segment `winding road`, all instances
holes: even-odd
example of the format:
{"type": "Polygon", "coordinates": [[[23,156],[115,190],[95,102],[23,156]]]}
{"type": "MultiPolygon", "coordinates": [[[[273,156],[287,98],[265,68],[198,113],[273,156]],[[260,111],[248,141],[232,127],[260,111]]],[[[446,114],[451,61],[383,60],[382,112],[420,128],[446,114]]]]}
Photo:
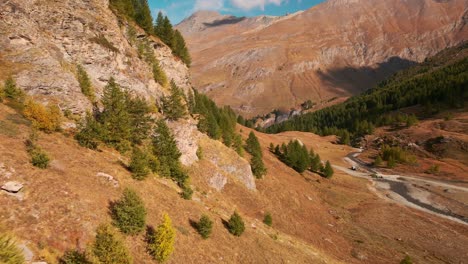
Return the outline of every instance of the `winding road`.
{"type": "Polygon", "coordinates": [[[448,191],[464,192],[468,196],[468,188],[441,181],[425,179],[413,176],[399,175],[393,175],[383,174],[371,167],[367,164],[358,159],[360,152],[351,152],[344,159],[351,167],[355,166],[359,168],[359,171],[352,170],[341,166],[334,165],[333,167],[351,176],[368,179],[372,184],[368,187],[380,197],[386,199],[390,199],[400,204],[433,214],[463,224],[468,225],[468,205],[458,201],[455,201],[466,208],[463,215],[457,214],[446,208],[432,202],[426,198],[434,193],[427,188],[423,189],[417,185],[423,185],[442,188],[448,191]]]}

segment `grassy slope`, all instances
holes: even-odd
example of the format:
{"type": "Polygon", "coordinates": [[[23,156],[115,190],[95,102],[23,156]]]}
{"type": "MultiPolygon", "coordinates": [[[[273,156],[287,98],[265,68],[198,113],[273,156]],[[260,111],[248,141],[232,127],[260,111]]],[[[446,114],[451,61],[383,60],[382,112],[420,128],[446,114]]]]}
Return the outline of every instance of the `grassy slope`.
{"type": "MultiPolygon", "coordinates": [[[[331,144],[332,138],[321,138],[313,134],[292,132],[275,135],[257,134],[264,149],[265,162],[269,172],[265,179],[257,181],[257,192],[249,191],[240,184],[229,181],[222,193],[208,187],[206,174],[211,166],[204,159],[190,169],[196,192],[194,201],[186,201],[179,198],[175,184],[164,179],[152,178],[142,182],[132,180],[129,173],[119,164],[120,156],[109,149],[99,153],[79,147],[74,140],[61,134],[41,135],[39,143],[54,159],[51,168],[46,170],[35,169],[30,164],[23,142],[27,137],[29,129],[15,112],[0,104],[0,120],[5,121],[0,128],[0,162],[16,169],[15,178],[25,183],[26,199],[22,202],[0,193],[0,204],[9,210],[0,210],[0,218],[19,238],[31,242],[30,246],[34,251],[52,255],[76,246],[84,247],[92,239],[96,225],[110,220],[107,211],[108,202],[119,197],[123,186],[132,186],[143,197],[148,209],[148,223],[155,225],[159,223],[162,212],[168,211],[177,229],[176,250],[168,263],[337,263],[361,263],[356,257],[365,258],[364,263],[396,263],[405,253],[409,253],[420,263],[439,263],[443,260],[457,263],[465,259],[463,246],[468,243],[467,228],[436,217],[383,201],[368,191],[367,182],[347,176],[338,172],[330,182],[308,172],[302,176],[285,166],[266,150],[270,142],[277,144],[297,137],[308,146],[312,146],[325,159],[330,159],[333,163],[345,165],[341,158],[353,149],[348,147],[331,144]],[[208,213],[215,221],[213,237],[205,241],[200,238],[190,226],[189,219],[198,219],[202,213],[208,213]],[[223,226],[221,219],[227,219],[235,208],[243,215],[247,229],[245,234],[239,238],[231,236],[223,226]],[[97,172],[109,173],[119,180],[121,187],[117,189],[95,176],[97,172]],[[261,222],[265,211],[271,212],[273,216],[273,228],[265,227],[261,222]]],[[[135,263],[152,263],[144,249],[143,236],[129,237],[127,243],[135,257],[135,263]]],[[[242,127],[244,139],[250,130],[242,127]]],[[[5,175],[0,175],[1,182],[6,181],[5,175]]],[[[208,148],[210,142],[205,142],[203,147],[208,148]]]]}

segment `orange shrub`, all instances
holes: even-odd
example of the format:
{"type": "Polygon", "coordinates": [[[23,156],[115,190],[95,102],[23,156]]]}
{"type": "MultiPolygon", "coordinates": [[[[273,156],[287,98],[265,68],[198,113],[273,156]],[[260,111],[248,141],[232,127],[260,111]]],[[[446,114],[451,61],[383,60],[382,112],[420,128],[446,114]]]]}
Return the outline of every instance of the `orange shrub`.
{"type": "Polygon", "coordinates": [[[46,107],[30,98],[28,98],[25,103],[23,112],[24,116],[32,122],[34,127],[38,129],[49,133],[60,129],[60,125],[62,116],[61,112],[58,106],[50,104],[46,107]]]}

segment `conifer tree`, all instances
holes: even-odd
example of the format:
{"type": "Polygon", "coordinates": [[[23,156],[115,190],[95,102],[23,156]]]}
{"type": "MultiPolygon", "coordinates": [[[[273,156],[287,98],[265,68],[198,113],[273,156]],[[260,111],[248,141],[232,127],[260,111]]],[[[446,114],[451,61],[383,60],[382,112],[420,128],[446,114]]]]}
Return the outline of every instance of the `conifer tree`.
{"type": "Polygon", "coordinates": [[[248,138],[246,141],[246,151],[253,155],[255,154],[253,153],[261,153],[261,147],[259,142],[258,139],[253,131],[252,130],[249,134],[248,138]]]}
{"type": "Polygon", "coordinates": [[[332,167],[329,161],[327,161],[325,166],[323,170],[323,172],[326,178],[331,178],[333,176],[334,172],[332,167]]]}
{"type": "Polygon", "coordinates": [[[317,172],[321,171],[322,163],[321,164],[321,159],[319,155],[320,154],[316,154],[312,160],[311,165],[311,170],[315,172],[317,172]]]}
{"type": "Polygon", "coordinates": [[[96,237],[92,247],[92,252],[96,257],[99,263],[106,264],[132,264],[133,262],[132,258],[124,244],[123,240],[117,232],[110,226],[105,224],[98,227],[96,233],[96,237]]]}
{"type": "Polygon", "coordinates": [[[263,223],[269,226],[272,226],[272,217],[270,213],[266,213],[268,214],[265,214],[263,222],[265,222],[263,223]]]}
{"type": "Polygon", "coordinates": [[[135,14],[135,20],[138,25],[143,28],[146,32],[151,33],[152,33],[153,25],[153,18],[152,18],[150,9],[147,0],[131,0],[135,3],[136,3],[135,14]]]}
{"type": "Polygon", "coordinates": [[[262,177],[265,176],[267,172],[267,170],[263,162],[262,158],[258,155],[253,155],[251,161],[251,167],[253,175],[258,179],[264,178],[262,177]]]}
{"type": "Polygon", "coordinates": [[[190,67],[191,62],[191,58],[184,39],[180,32],[177,30],[175,30],[173,35],[172,44],[173,53],[183,61],[186,65],[190,67]]]}
{"type": "Polygon", "coordinates": [[[379,155],[378,155],[375,160],[374,162],[374,166],[381,166],[381,165],[383,161],[381,156],[379,155]]]}
{"type": "Polygon", "coordinates": [[[172,222],[169,216],[164,212],[163,219],[163,223],[159,226],[155,232],[151,231],[147,234],[148,248],[149,253],[158,261],[162,263],[168,259],[174,250],[175,235],[175,231],[172,226],[172,222]]]}
{"type": "Polygon", "coordinates": [[[148,138],[148,134],[151,128],[153,121],[150,115],[150,107],[146,101],[146,100],[141,97],[133,97],[127,93],[127,109],[129,116],[130,121],[131,133],[130,139],[133,143],[137,144],[141,144],[144,139],[148,138]]]}
{"type": "Polygon", "coordinates": [[[130,138],[131,132],[130,116],[127,107],[126,94],[116,82],[114,78],[110,78],[108,85],[104,89],[103,98],[102,96],[103,111],[100,117],[100,120],[103,126],[103,141],[111,145],[116,146],[121,142],[130,138]]]}
{"type": "Polygon", "coordinates": [[[180,118],[184,117],[187,113],[184,97],[183,91],[177,86],[173,80],[172,79],[170,84],[171,90],[171,95],[168,97],[164,97],[163,100],[163,108],[165,116],[171,120],[177,120],[180,118]]]}
{"type": "Polygon", "coordinates": [[[208,239],[211,234],[212,230],[213,222],[207,215],[202,215],[199,221],[196,225],[196,228],[198,232],[202,237],[204,239],[208,239]]]}
{"type": "Polygon", "coordinates": [[[132,177],[137,180],[144,180],[148,176],[150,172],[149,159],[145,153],[137,147],[134,147],[132,154],[131,161],[129,167],[129,169],[132,173],[132,177]]]}
{"type": "Polygon", "coordinates": [[[153,143],[153,150],[154,154],[160,162],[160,172],[169,172],[169,175],[160,175],[166,177],[171,177],[171,168],[178,167],[178,159],[180,158],[181,154],[178,148],[175,140],[169,128],[166,123],[162,120],[157,120],[152,139],[153,143]]]}
{"type": "Polygon", "coordinates": [[[159,61],[156,60],[153,64],[153,70],[152,68],[153,74],[153,76],[154,80],[162,86],[165,87],[167,86],[167,77],[165,73],[160,66],[159,61]]]}
{"type": "Polygon", "coordinates": [[[159,37],[161,38],[163,31],[164,17],[161,11],[158,13],[154,27],[154,34],[159,37]]]}
{"type": "Polygon", "coordinates": [[[84,68],[80,65],[78,65],[77,68],[77,77],[81,90],[81,92],[92,102],[96,101],[95,100],[95,96],[90,79],[87,73],[84,68]]]}
{"type": "Polygon", "coordinates": [[[100,123],[96,121],[94,117],[91,113],[87,112],[86,116],[79,126],[79,132],[75,136],[75,138],[81,146],[91,149],[97,149],[102,132],[102,128],[100,123]]]}
{"type": "Polygon", "coordinates": [[[8,78],[7,78],[4,84],[3,90],[3,94],[4,92],[6,98],[8,98],[12,100],[20,100],[24,98],[24,96],[25,96],[23,91],[17,87],[15,80],[11,77],[10,77],[8,78]]]}
{"type": "Polygon", "coordinates": [[[230,218],[227,225],[230,233],[236,236],[241,236],[242,234],[245,230],[245,225],[240,215],[239,215],[236,210],[230,218]]]}
{"type": "Polygon", "coordinates": [[[143,231],[145,227],[146,219],[146,210],[143,202],[136,192],[126,187],[123,192],[122,198],[113,204],[111,208],[111,215],[113,219],[113,224],[119,228],[123,233],[131,235],[135,235],[143,231]]]}

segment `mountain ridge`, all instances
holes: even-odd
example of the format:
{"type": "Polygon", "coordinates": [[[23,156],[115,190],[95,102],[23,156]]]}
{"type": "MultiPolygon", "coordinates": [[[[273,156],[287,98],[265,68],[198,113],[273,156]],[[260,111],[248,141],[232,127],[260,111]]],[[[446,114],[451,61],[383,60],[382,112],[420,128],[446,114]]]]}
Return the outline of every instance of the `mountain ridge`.
{"type": "Polygon", "coordinates": [[[232,106],[237,112],[249,117],[267,113],[276,108],[287,109],[298,106],[305,101],[311,99],[316,104],[334,97],[344,97],[356,94],[371,87],[398,70],[406,68],[412,62],[419,62],[445,48],[456,45],[468,38],[466,23],[468,12],[468,2],[463,0],[440,2],[429,0],[408,1],[404,2],[394,0],[381,2],[362,0],[360,1],[327,1],[301,13],[274,19],[279,20],[266,26],[261,17],[247,18],[236,23],[214,26],[194,34],[186,34],[187,21],[176,26],[185,36],[195,62],[191,70],[193,82],[198,89],[213,98],[219,104],[232,106]]]}

